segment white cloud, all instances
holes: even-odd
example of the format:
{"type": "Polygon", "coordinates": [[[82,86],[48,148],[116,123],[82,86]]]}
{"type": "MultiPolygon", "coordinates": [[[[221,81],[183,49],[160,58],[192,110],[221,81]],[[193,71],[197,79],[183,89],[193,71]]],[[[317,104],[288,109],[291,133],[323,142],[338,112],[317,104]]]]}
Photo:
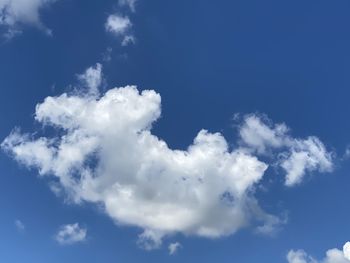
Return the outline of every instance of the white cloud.
{"type": "Polygon", "coordinates": [[[350,156],[350,146],[349,144],[346,148],[344,153],[342,157],[342,160],[348,160],[350,156]]]}
{"type": "Polygon", "coordinates": [[[160,247],[162,243],[162,240],[164,233],[161,231],[153,229],[146,229],[145,231],[138,236],[138,240],[137,243],[141,249],[150,250],[156,249],[160,247]]]}
{"type": "Polygon", "coordinates": [[[123,35],[126,31],[132,27],[132,24],[127,16],[121,16],[117,14],[112,15],[108,16],[107,21],[105,27],[107,31],[114,33],[118,35],[123,35]]]}
{"type": "Polygon", "coordinates": [[[288,252],[287,257],[288,263],[315,263],[318,262],[313,259],[313,258],[306,254],[306,252],[302,250],[292,250],[288,252]]]}
{"type": "Polygon", "coordinates": [[[48,97],[36,107],[35,119],[44,125],[51,126],[60,131],[56,136],[35,138],[30,135],[26,135],[15,129],[1,144],[2,148],[9,153],[19,162],[29,167],[37,168],[41,176],[49,176],[53,177],[55,193],[63,193],[72,201],[78,203],[83,201],[100,204],[104,207],[106,213],[120,225],[130,225],[142,228],[144,232],[140,234],[138,244],[145,249],[152,249],[160,246],[164,236],[176,233],[212,238],[229,235],[251,224],[255,224],[257,232],[268,234],[285,222],[276,216],[266,213],[259,205],[254,195],[255,187],[261,180],[268,166],[250,151],[242,147],[230,149],[226,140],[220,133],[212,133],[206,130],[200,131],[186,150],[171,150],[165,142],[151,133],[152,125],[161,115],[161,96],[152,90],[145,90],[140,93],[133,85],[122,88],[114,88],[101,95],[97,94],[89,95],[79,93],[48,97]]]}
{"type": "Polygon", "coordinates": [[[7,37],[10,37],[20,32],[20,28],[21,24],[26,24],[38,27],[38,28],[42,29],[49,34],[52,32],[44,26],[40,19],[40,10],[46,6],[56,1],[57,0],[0,0],[0,25],[5,25],[8,29],[7,37]]]}
{"type": "Polygon", "coordinates": [[[123,46],[128,46],[130,44],[135,44],[136,41],[134,36],[132,35],[128,35],[124,37],[121,44],[123,46]]]}
{"type": "Polygon", "coordinates": [[[55,239],[59,244],[64,245],[68,245],[73,244],[79,242],[85,241],[87,233],[87,231],[85,228],[81,228],[78,223],[73,223],[75,224],[69,224],[61,226],[55,236],[55,239]]]}
{"type": "Polygon", "coordinates": [[[99,87],[101,86],[103,79],[102,69],[102,65],[98,62],[94,67],[90,67],[86,69],[86,71],[82,74],[78,74],[78,78],[82,83],[84,86],[88,88],[88,94],[93,96],[98,95],[99,91],[99,87]]]}
{"type": "Polygon", "coordinates": [[[134,12],[135,10],[137,0],[119,0],[119,5],[124,6],[128,6],[131,10],[132,11],[134,12]]]}
{"type": "Polygon", "coordinates": [[[342,251],[336,248],[328,250],[325,257],[321,260],[317,260],[307,254],[305,251],[301,250],[292,250],[288,252],[287,257],[288,263],[348,263],[350,262],[349,251],[350,244],[348,241],[344,246],[342,251]]]}
{"type": "Polygon", "coordinates": [[[132,24],[128,16],[122,16],[118,14],[113,14],[108,16],[105,26],[106,31],[111,33],[116,36],[122,39],[122,45],[124,46],[135,43],[135,38],[132,34],[131,32],[132,24]]]}
{"type": "Polygon", "coordinates": [[[290,147],[289,152],[285,153],[281,160],[281,166],[286,172],[286,180],[285,182],[287,186],[291,186],[297,184],[301,182],[306,172],[318,171],[321,172],[328,172],[332,171],[333,167],[332,158],[331,154],[327,152],[322,142],[318,138],[314,137],[310,137],[304,140],[294,140],[290,147]]]}
{"type": "Polygon", "coordinates": [[[57,177],[61,186],[76,203],[83,200],[103,204],[107,213],[120,224],[136,225],[146,230],[139,240],[151,240],[157,247],[163,235],[178,232],[208,237],[217,237],[230,234],[247,225],[254,213],[266,224],[270,223],[264,212],[258,211],[256,203],[252,195],[253,187],[262,177],[267,165],[256,158],[238,150],[230,152],[227,143],[221,134],[209,132],[205,130],[200,131],[186,151],[171,150],[166,143],[150,133],[152,123],[160,117],[160,96],[153,91],[143,91],[140,95],[134,86],[111,89],[99,99],[65,94],[58,97],[47,97],[43,103],[37,105],[35,119],[46,125],[51,125],[65,131],[63,137],[33,139],[15,130],[2,144],[3,148],[11,152],[18,161],[28,166],[37,167],[41,175],[51,174],[57,177]]]}
{"type": "Polygon", "coordinates": [[[306,173],[315,171],[322,172],[329,172],[333,170],[332,153],[328,152],[322,142],[317,137],[311,136],[305,139],[293,138],[289,135],[289,128],[284,124],[273,124],[265,116],[264,120],[258,116],[254,115],[246,115],[240,129],[241,145],[250,151],[255,152],[260,155],[264,155],[271,156],[279,160],[277,164],[285,170],[286,174],[285,184],[288,186],[292,186],[301,182],[306,173]]]}
{"type": "Polygon", "coordinates": [[[343,247],[343,249],[344,257],[350,261],[350,242],[346,242],[343,247]]]}
{"type": "Polygon", "coordinates": [[[286,134],[288,131],[288,127],[284,124],[279,124],[273,125],[270,120],[265,117],[263,122],[263,118],[256,115],[246,115],[242,124],[239,130],[240,136],[243,142],[247,147],[256,151],[257,153],[262,154],[268,153],[270,149],[276,148],[280,148],[285,144],[286,134]]]}
{"type": "Polygon", "coordinates": [[[174,255],[177,251],[180,247],[181,249],[181,244],[179,242],[175,242],[170,244],[169,244],[168,248],[169,252],[170,255],[174,255]]]}
{"type": "Polygon", "coordinates": [[[16,227],[19,232],[23,232],[25,230],[25,226],[23,222],[21,220],[17,219],[16,219],[14,223],[16,227]]]}

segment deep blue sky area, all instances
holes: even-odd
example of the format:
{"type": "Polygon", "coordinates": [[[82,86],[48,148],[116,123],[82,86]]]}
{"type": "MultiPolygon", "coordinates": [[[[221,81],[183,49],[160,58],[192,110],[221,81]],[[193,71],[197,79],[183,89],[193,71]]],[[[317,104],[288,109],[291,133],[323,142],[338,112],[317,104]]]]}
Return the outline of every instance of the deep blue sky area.
{"type": "Polygon", "coordinates": [[[350,179],[350,163],[343,155],[350,142],[349,100],[350,94],[350,2],[346,0],[264,0],[219,0],[137,1],[135,12],[119,6],[115,0],[95,1],[73,0],[60,0],[40,10],[41,22],[53,31],[50,37],[34,26],[26,24],[20,25],[22,33],[9,40],[3,38],[0,43],[0,117],[2,121],[0,132],[1,142],[15,126],[26,132],[42,131],[41,125],[34,121],[35,106],[49,96],[54,96],[70,90],[77,82],[76,75],[98,62],[102,63],[105,80],[103,90],[128,85],[137,85],[140,90],[153,89],[162,96],[162,115],[153,128],[153,133],[166,141],[171,148],[186,149],[200,129],[204,128],[212,132],[221,132],[232,146],[236,144],[236,131],[233,118],[234,114],[263,113],[276,123],[286,123],[295,137],[317,136],[328,148],[336,153],[334,172],[324,174],[314,173],[299,186],[290,188],[283,185],[283,179],[270,168],[263,183],[269,190],[255,193],[262,207],[273,214],[288,214],[288,221],[275,236],[258,235],[249,226],[232,235],[215,240],[179,234],[168,239],[181,242],[182,246],[176,255],[170,256],[165,245],[160,249],[149,251],[142,250],[136,244],[140,228],[117,225],[96,204],[68,204],[50,191],[48,177],[39,177],[36,169],[28,169],[17,163],[4,152],[0,152],[0,262],[9,263],[36,262],[104,262],[203,262],[238,263],[285,262],[288,250],[302,248],[316,258],[322,258],[328,248],[340,248],[350,237],[350,211],[348,207],[350,179]],[[115,12],[128,15],[133,23],[134,44],[122,47],[118,38],[106,32],[104,26],[107,16],[115,12]],[[69,246],[60,246],[53,238],[58,226],[78,221],[88,229],[87,241],[69,246]],[[14,222],[18,218],[25,226],[24,231],[17,231],[14,222]],[[108,49],[112,50],[109,61],[102,60],[108,49]]]}

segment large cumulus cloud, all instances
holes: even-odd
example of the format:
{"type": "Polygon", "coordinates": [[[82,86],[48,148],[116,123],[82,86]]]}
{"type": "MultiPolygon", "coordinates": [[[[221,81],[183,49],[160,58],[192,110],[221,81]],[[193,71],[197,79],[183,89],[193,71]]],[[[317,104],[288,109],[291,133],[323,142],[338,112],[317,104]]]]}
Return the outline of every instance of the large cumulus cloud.
{"type": "Polygon", "coordinates": [[[51,189],[76,203],[83,202],[98,203],[104,207],[105,211],[117,224],[137,226],[144,230],[139,237],[139,244],[147,249],[159,247],[164,236],[175,233],[213,238],[229,235],[253,222],[258,222],[257,230],[266,233],[272,231],[284,221],[260,208],[254,194],[255,186],[260,182],[269,164],[258,159],[259,155],[269,149],[280,152],[278,160],[271,158],[271,164],[280,164],[287,173],[286,185],[293,185],[288,178],[293,169],[294,155],[304,152],[307,156],[302,168],[302,175],[307,171],[323,171],[330,170],[332,165],[331,155],[316,137],[301,140],[290,137],[282,126],[273,127],[255,115],[246,116],[240,127],[240,147],[231,149],[222,134],[201,129],[186,150],[170,149],[165,141],[152,134],[152,124],[161,116],[161,96],[152,90],[138,91],[135,86],[109,89],[105,94],[99,94],[97,88],[101,80],[101,69],[99,64],[79,77],[87,86],[88,91],[62,95],[55,97],[48,97],[35,108],[35,119],[44,125],[54,127],[57,135],[37,137],[21,133],[17,128],[3,141],[2,148],[25,166],[36,168],[41,176],[50,176],[52,180],[51,189]],[[265,132],[276,133],[276,140],[289,140],[290,143],[271,142],[273,134],[268,136],[261,135],[261,127],[265,132]],[[257,126],[251,127],[252,120],[257,126]]]}

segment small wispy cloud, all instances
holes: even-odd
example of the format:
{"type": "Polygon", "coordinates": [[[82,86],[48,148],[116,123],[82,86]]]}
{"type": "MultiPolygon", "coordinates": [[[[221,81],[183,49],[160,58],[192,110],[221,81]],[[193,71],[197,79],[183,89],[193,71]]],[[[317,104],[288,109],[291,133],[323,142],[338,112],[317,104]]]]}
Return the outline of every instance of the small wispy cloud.
{"type": "Polygon", "coordinates": [[[99,62],[94,66],[92,66],[86,69],[84,73],[80,74],[77,75],[78,79],[81,83],[83,87],[87,88],[88,90],[89,95],[95,95],[99,93],[98,89],[101,85],[103,81],[102,66],[99,62]]]}
{"type": "Polygon", "coordinates": [[[68,245],[84,241],[86,240],[87,233],[87,229],[85,228],[80,227],[78,223],[73,223],[75,224],[69,224],[61,226],[55,236],[55,239],[59,244],[64,245],[68,245]]]}
{"type": "Polygon", "coordinates": [[[16,229],[17,227],[18,232],[23,232],[25,230],[25,226],[23,222],[21,220],[17,219],[14,221],[14,222],[16,229]]]}
{"type": "Polygon", "coordinates": [[[350,145],[347,145],[343,154],[342,159],[344,161],[349,160],[350,158],[350,145]]]}
{"type": "Polygon", "coordinates": [[[129,7],[132,12],[135,12],[135,9],[137,0],[119,0],[119,5],[121,6],[125,6],[129,7]]]}
{"type": "Polygon", "coordinates": [[[170,256],[171,255],[177,254],[176,253],[182,246],[179,242],[176,242],[169,244],[168,248],[170,256]]]}

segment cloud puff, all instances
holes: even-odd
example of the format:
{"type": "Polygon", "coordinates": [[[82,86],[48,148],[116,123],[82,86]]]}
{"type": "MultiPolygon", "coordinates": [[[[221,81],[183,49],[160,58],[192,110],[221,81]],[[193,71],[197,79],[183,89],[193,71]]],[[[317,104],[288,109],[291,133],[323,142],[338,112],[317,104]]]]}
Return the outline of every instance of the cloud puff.
{"type": "Polygon", "coordinates": [[[0,25],[5,25],[8,29],[7,36],[10,37],[20,32],[20,24],[26,24],[38,27],[38,28],[43,29],[46,33],[50,34],[52,32],[44,26],[41,21],[39,13],[41,9],[57,0],[0,0],[0,25]]]}
{"type": "Polygon", "coordinates": [[[170,255],[174,255],[177,251],[180,247],[181,249],[181,244],[178,242],[173,243],[169,244],[168,248],[169,252],[170,255]]]}
{"type": "Polygon", "coordinates": [[[321,260],[317,260],[307,254],[305,251],[301,250],[292,250],[288,252],[287,257],[288,263],[348,263],[350,262],[349,251],[350,247],[350,243],[348,241],[344,246],[342,251],[336,248],[328,250],[324,259],[321,260]]]}
{"type": "MultiPolygon", "coordinates": [[[[36,106],[35,120],[46,126],[51,126],[57,130],[56,135],[39,137],[22,133],[16,128],[0,145],[19,162],[28,167],[36,168],[41,176],[52,176],[52,189],[75,203],[88,202],[100,204],[108,215],[119,225],[133,225],[144,230],[139,236],[138,244],[145,249],[152,249],[160,246],[164,236],[176,233],[212,238],[229,235],[250,224],[257,225],[257,232],[269,234],[285,222],[278,217],[267,213],[259,205],[254,195],[255,187],[261,180],[269,164],[260,161],[252,148],[242,147],[231,149],[222,134],[200,129],[192,144],[183,150],[169,148],[165,141],[152,134],[152,125],[161,116],[161,96],[152,90],[139,91],[133,85],[121,88],[114,88],[101,95],[92,93],[84,94],[80,92],[71,94],[65,93],[56,97],[48,97],[41,103],[36,106]]],[[[241,129],[245,128],[253,114],[243,122],[241,129]]],[[[264,123],[255,116],[257,121],[264,123]]]]}
{"type": "Polygon", "coordinates": [[[55,236],[55,239],[59,244],[64,245],[68,245],[83,241],[86,239],[87,231],[85,228],[81,228],[78,223],[73,223],[75,224],[69,224],[61,226],[55,236]]]}
{"type": "Polygon", "coordinates": [[[317,137],[311,136],[305,139],[293,138],[289,135],[289,128],[284,124],[273,124],[265,117],[265,121],[257,115],[246,115],[243,123],[240,127],[239,133],[241,138],[241,144],[251,151],[261,155],[268,155],[278,159],[277,164],[285,170],[286,174],[285,184],[288,186],[292,186],[301,182],[306,172],[311,172],[315,171],[324,172],[329,172],[333,170],[332,153],[328,152],[322,142],[317,137]]]}
{"type": "Polygon", "coordinates": [[[109,32],[118,37],[122,39],[122,45],[125,46],[129,44],[131,44],[135,42],[135,38],[132,34],[131,32],[132,24],[128,16],[124,16],[117,14],[111,14],[113,15],[109,15],[105,24],[105,28],[107,32],[109,32]]]}

